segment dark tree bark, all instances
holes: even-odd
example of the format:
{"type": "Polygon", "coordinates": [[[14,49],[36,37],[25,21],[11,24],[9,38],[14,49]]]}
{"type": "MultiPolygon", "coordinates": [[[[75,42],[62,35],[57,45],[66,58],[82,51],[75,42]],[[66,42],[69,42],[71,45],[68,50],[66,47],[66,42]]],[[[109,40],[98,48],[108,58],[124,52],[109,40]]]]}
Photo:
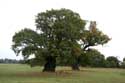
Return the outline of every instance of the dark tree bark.
{"type": "Polygon", "coordinates": [[[46,59],[46,62],[44,66],[43,72],[55,72],[56,64],[56,57],[50,56],[49,55],[46,59]]]}
{"type": "Polygon", "coordinates": [[[73,64],[72,66],[72,70],[80,70],[79,67],[79,65],[77,64],[73,64]]]}
{"type": "Polygon", "coordinates": [[[75,58],[75,60],[73,64],[72,65],[72,70],[80,70],[79,67],[79,58],[75,58]]]}

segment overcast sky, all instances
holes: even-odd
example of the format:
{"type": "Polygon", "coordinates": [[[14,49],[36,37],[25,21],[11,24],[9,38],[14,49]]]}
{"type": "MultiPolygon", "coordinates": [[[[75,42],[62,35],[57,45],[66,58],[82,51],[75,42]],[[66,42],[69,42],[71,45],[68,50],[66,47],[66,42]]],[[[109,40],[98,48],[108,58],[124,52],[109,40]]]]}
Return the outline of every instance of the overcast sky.
{"type": "Polygon", "coordinates": [[[34,24],[35,25],[34,20],[37,13],[47,10],[53,9],[57,9],[64,8],[73,10],[75,12],[79,13],[82,19],[87,20],[93,20],[97,21],[98,26],[97,27],[110,37],[112,40],[107,44],[103,46],[100,46],[96,49],[99,49],[106,57],[109,56],[117,56],[121,61],[124,56],[125,58],[125,22],[125,0],[0,0],[0,58],[6,58],[17,59],[21,59],[21,56],[17,57],[11,49],[12,41],[12,37],[14,34],[16,32],[26,27],[34,29],[35,28],[34,24]]]}

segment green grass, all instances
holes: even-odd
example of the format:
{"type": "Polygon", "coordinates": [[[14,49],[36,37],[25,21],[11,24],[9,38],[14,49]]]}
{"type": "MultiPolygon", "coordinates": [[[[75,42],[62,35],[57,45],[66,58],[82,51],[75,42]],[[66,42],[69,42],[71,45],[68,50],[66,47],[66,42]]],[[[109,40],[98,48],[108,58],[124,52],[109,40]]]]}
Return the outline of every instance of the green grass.
{"type": "Polygon", "coordinates": [[[42,70],[42,68],[41,67],[37,67],[29,68],[31,67],[27,65],[17,64],[0,64],[0,83],[125,83],[125,70],[123,69],[116,69],[106,68],[108,69],[104,68],[81,68],[81,71],[72,71],[70,68],[66,67],[57,67],[57,71],[54,73],[41,72],[42,70]]]}

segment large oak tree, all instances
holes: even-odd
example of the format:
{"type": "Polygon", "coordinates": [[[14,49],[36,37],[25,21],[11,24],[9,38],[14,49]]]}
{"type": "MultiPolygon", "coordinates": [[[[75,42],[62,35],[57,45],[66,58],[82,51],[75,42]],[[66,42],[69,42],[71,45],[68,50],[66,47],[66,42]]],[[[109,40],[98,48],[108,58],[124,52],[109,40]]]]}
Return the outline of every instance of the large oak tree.
{"type": "Polygon", "coordinates": [[[33,59],[29,60],[29,63],[33,65],[44,65],[44,67],[43,71],[55,71],[56,65],[56,58],[59,57],[69,56],[73,57],[77,57],[81,55],[81,47],[79,43],[78,42],[80,39],[80,35],[83,34],[85,25],[86,24],[84,20],[82,20],[78,13],[76,13],[70,10],[67,9],[53,10],[54,9],[39,13],[38,14],[35,21],[36,23],[36,31],[26,28],[16,33],[15,34],[13,37],[13,43],[12,47],[14,51],[17,55],[22,54],[27,61],[29,59],[27,58],[33,55],[35,56],[33,59]]]}
{"type": "Polygon", "coordinates": [[[81,18],[78,13],[76,13],[68,9],[53,10],[52,8],[52,10],[48,10],[45,12],[38,13],[38,14],[35,21],[36,23],[36,30],[32,30],[27,28],[23,29],[15,34],[13,37],[13,43],[12,47],[14,51],[17,55],[22,54],[24,57],[28,62],[32,66],[36,65],[40,65],[40,66],[44,65],[44,67],[43,71],[55,71],[57,60],[62,60],[67,59],[74,70],[79,70],[79,63],[80,57],[84,57],[85,53],[87,53],[88,49],[93,46],[102,45],[106,43],[110,40],[108,36],[104,34],[96,28],[96,23],[92,21],[90,24],[90,28],[89,29],[85,29],[86,21],[81,19],[81,18]],[[34,54],[34,58],[30,59],[28,58],[31,56],[33,56],[34,54]],[[78,42],[81,41],[80,43],[78,42]]]}

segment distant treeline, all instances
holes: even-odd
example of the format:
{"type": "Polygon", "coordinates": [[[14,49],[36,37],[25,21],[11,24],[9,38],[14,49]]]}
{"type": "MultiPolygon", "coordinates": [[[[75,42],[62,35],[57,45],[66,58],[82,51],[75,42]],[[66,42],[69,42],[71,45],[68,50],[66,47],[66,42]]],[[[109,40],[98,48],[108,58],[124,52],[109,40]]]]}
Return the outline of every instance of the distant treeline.
{"type": "MultiPolygon", "coordinates": [[[[102,68],[100,67],[107,68],[125,68],[125,58],[123,58],[123,61],[118,60],[118,58],[114,56],[110,56],[106,58],[105,59],[104,55],[95,55],[90,57],[88,56],[83,58],[82,56],[79,61],[80,61],[79,64],[79,66],[86,67],[99,67],[102,68]]],[[[30,60],[31,62],[32,60],[33,59],[26,60],[22,60],[10,59],[4,58],[6,59],[0,59],[0,63],[9,64],[28,64],[30,60]]],[[[60,61],[62,62],[58,62],[59,61],[57,58],[57,64],[59,66],[70,66],[70,64],[67,59],[60,61]]],[[[33,64],[35,64],[37,63],[33,61],[33,64]]]]}
{"type": "Polygon", "coordinates": [[[24,60],[20,60],[12,59],[4,58],[6,59],[0,59],[0,63],[11,64],[13,64],[24,63],[24,60]]]}

